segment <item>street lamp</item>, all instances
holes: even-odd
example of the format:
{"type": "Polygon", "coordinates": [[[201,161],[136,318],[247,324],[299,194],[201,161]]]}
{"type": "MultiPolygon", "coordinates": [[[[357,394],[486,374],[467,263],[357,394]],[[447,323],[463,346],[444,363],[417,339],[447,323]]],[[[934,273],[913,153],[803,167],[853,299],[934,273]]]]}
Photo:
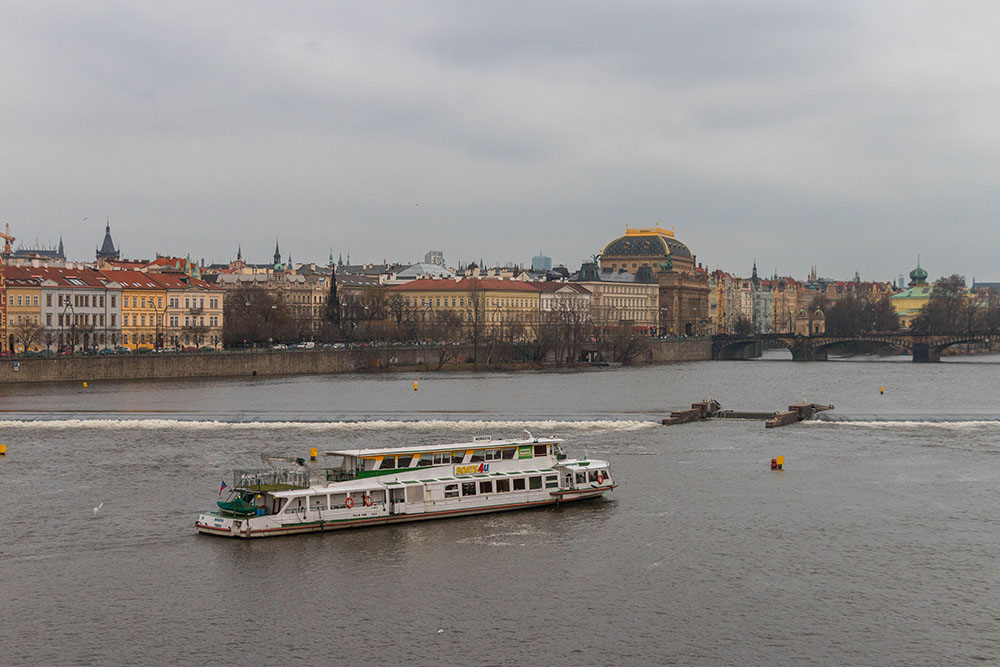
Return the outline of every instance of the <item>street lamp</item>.
{"type": "Polygon", "coordinates": [[[162,325],[164,332],[166,331],[165,320],[166,313],[169,307],[169,300],[167,300],[162,311],[155,309],[157,319],[156,322],[156,329],[154,345],[154,349],[158,350],[164,347],[160,331],[162,325]]]}
{"type": "Polygon", "coordinates": [[[63,326],[64,329],[65,325],[66,313],[68,309],[72,314],[70,343],[71,354],[75,349],[75,310],[72,305],[70,298],[67,296],[67,300],[62,312],[63,326]]]}

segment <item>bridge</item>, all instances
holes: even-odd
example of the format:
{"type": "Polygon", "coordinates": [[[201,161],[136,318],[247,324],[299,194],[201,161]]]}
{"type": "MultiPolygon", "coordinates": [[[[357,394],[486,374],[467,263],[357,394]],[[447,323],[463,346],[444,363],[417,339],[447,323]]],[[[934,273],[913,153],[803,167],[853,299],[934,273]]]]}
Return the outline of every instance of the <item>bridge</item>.
{"type": "Polygon", "coordinates": [[[730,335],[722,334],[712,337],[712,360],[747,359],[759,355],[763,347],[783,347],[791,350],[793,361],[825,361],[830,347],[847,343],[861,342],[878,344],[898,349],[911,351],[914,363],[939,362],[942,350],[953,345],[963,343],[1000,341],[1000,331],[957,332],[941,333],[916,333],[901,331],[878,332],[872,331],[853,335],[818,334],[806,336],[787,334],[730,335]]]}

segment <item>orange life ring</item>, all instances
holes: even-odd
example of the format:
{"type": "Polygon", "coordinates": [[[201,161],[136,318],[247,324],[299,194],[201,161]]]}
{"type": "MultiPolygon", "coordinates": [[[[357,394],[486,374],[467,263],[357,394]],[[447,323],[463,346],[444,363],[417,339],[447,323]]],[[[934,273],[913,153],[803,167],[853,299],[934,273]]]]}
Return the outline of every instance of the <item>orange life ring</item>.
{"type": "Polygon", "coordinates": [[[372,506],[373,504],[373,498],[369,495],[365,495],[364,498],[364,505],[368,507],[372,506]]]}
{"type": "Polygon", "coordinates": [[[354,502],[352,498],[348,496],[345,501],[345,507],[350,508],[354,507],[354,502]]]}
{"type": "Polygon", "coordinates": [[[597,474],[597,480],[598,484],[603,484],[605,477],[603,471],[599,471],[597,474]]]}

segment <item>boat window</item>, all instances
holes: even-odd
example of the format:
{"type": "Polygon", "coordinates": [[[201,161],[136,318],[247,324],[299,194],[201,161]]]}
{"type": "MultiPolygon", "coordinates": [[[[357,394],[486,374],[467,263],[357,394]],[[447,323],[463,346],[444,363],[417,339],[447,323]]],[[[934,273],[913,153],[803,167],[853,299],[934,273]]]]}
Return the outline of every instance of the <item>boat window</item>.
{"type": "Polygon", "coordinates": [[[470,462],[482,462],[485,458],[485,454],[484,450],[480,449],[478,450],[474,450],[471,457],[470,462]]]}
{"type": "Polygon", "coordinates": [[[456,464],[464,463],[463,462],[465,458],[465,451],[457,451],[451,453],[451,463],[456,464]]]}
{"type": "Polygon", "coordinates": [[[476,483],[474,482],[462,483],[462,496],[471,496],[476,494],[476,483]]]}
{"type": "Polygon", "coordinates": [[[310,497],[310,509],[317,510],[327,510],[328,495],[319,495],[310,497]]]}
{"type": "Polygon", "coordinates": [[[397,456],[397,468],[409,468],[413,457],[412,455],[407,455],[405,456],[397,456]]]}
{"type": "Polygon", "coordinates": [[[361,461],[363,470],[375,470],[377,461],[373,458],[363,458],[361,461]]]}
{"type": "Polygon", "coordinates": [[[385,456],[382,460],[379,470],[384,470],[395,469],[395,456],[385,456]]]}
{"type": "Polygon", "coordinates": [[[585,483],[587,480],[587,476],[586,472],[576,472],[576,483],[579,484],[585,483]]]}
{"type": "Polygon", "coordinates": [[[302,497],[291,498],[283,510],[287,513],[292,512],[299,511],[303,509],[302,497]]]}
{"type": "Polygon", "coordinates": [[[385,490],[372,490],[367,492],[367,495],[371,496],[371,497],[375,503],[381,503],[385,502],[385,490]]]}
{"type": "Polygon", "coordinates": [[[433,460],[436,465],[445,464],[450,462],[450,453],[443,453],[439,452],[433,454],[433,460]]]}
{"type": "Polygon", "coordinates": [[[500,457],[500,450],[494,449],[486,449],[485,452],[485,460],[489,461],[501,458],[500,457]]]}
{"type": "Polygon", "coordinates": [[[510,481],[506,479],[501,480],[496,480],[496,492],[501,493],[510,491],[510,481]]]}
{"type": "Polygon", "coordinates": [[[419,466],[430,466],[434,464],[434,454],[430,453],[424,453],[419,455],[419,460],[417,464],[419,466]]]}
{"type": "Polygon", "coordinates": [[[525,490],[526,486],[525,483],[525,478],[515,478],[513,481],[513,487],[514,491],[525,490]]]}
{"type": "Polygon", "coordinates": [[[492,485],[493,485],[492,481],[484,481],[479,483],[479,490],[480,494],[487,494],[492,493],[492,485]]]}
{"type": "Polygon", "coordinates": [[[331,495],[330,506],[331,508],[344,507],[347,494],[343,493],[336,493],[331,495]]]}
{"type": "Polygon", "coordinates": [[[444,498],[455,498],[459,496],[458,485],[456,484],[450,484],[445,485],[444,498]]]}
{"type": "Polygon", "coordinates": [[[589,481],[594,482],[598,481],[597,480],[597,472],[594,470],[589,470],[588,473],[589,481]]]}
{"type": "Polygon", "coordinates": [[[545,477],[545,488],[558,488],[558,475],[550,475],[545,477]]]}
{"type": "Polygon", "coordinates": [[[533,476],[529,478],[529,489],[533,490],[542,488],[542,480],[540,476],[533,476]]]}
{"type": "Polygon", "coordinates": [[[547,452],[547,445],[541,444],[543,445],[534,445],[534,456],[537,457],[545,456],[547,452]]]}
{"type": "Polygon", "coordinates": [[[516,448],[505,448],[501,450],[502,454],[502,458],[507,460],[515,458],[516,448]]]}

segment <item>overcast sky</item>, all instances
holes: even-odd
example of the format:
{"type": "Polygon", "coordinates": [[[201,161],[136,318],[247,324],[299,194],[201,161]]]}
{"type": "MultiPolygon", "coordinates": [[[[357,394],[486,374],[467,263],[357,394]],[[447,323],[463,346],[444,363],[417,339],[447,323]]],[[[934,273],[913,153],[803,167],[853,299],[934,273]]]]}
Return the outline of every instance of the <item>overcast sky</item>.
{"type": "Polygon", "coordinates": [[[426,250],[441,249],[450,264],[473,260],[528,262],[539,250],[573,269],[629,226],[670,226],[705,265],[747,275],[755,258],[761,271],[804,277],[812,264],[828,277],[889,280],[913,268],[918,252],[931,277],[957,272],[981,280],[999,280],[997,219],[1000,152],[1000,3],[898,1],[620,2],[368,2],[0,2],[0,215],[20,242],[64,240],[70,259],[92,260],[109,215],[114,237],[128,257],[151,257],[156,251],[228,262],[242,243],[245,260],[268,262],[278,235],[287,260],[325,262],[331,248],[354,261],[421,261],[426,250]]]}

